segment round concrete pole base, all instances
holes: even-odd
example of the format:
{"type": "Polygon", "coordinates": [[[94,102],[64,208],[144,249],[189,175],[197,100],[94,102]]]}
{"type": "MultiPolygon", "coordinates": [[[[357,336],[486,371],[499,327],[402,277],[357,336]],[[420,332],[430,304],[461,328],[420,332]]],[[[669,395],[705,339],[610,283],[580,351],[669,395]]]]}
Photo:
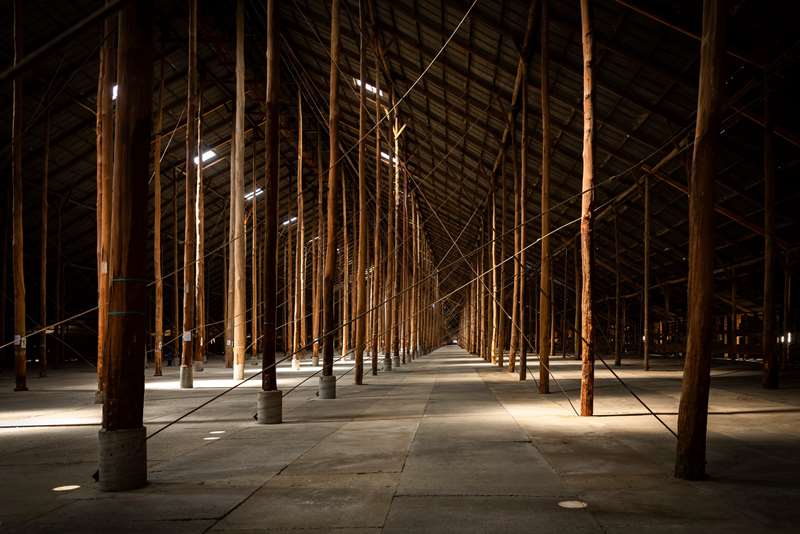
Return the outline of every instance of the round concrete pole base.
{"type": "Polygon", "coordinates": [[[235,361],[233,368],[233,380],[243,380],[245,374],[244,370],[245,370],[245,363],[236,363],[235,361]]]}
{"type": "Polygon", "coordinates": [[[319,356],[312,356],[312,366],[316,367],[319,366],[319,356]]]}
{"type": "Polygon", "coordinates": [[[259,390],[257,398],[257,423],[262,424],[278,424],[282,423],[282,393],[280,390],[272,391],[267,391],[259,390]]]}
{"type": "Polygon", "coordinates": [[[392,358],[393,362],[393,366],[396,368],[399,368],[401,364],[400,362],[400,358],[399,353],[398,355],[394,355],[392,358]]]}
{"type": "Polygon", "coordinates": [[[99,431],[99,487],[101,491],[125,491],[140,488],[147,484],[146,428],[142,427],[137,429],[128,429],[109,431],[104,429],[99,431]]]}
{"type": "Polygon", "coordinates": [[[194,372],[202,372],[204,369],[204,363],[201,361],[194,361],[194,372]]]}
{"type": "Polygon", "coordinates": [[[301,366],[300,359],[295,356],[293,356],[291,362],[291,366],[293,370],[300,370],[301,366]]]}
{"type": "Polygon", "coordinates": [[[191,366],[181,365],[180,370],[180,389],[188,389],[193,388],[193,369],[191,366]]]}
{"type": "Polygon", "coordinates": [[[384,371],[392,371],[392,359],[389,355],[385,355],[387,356],[384,356],[384,371]]]}
{"type": "Polygon", "coordinates": [[[321,376],[319,383],[319,399],[336,399],[336,376],[321,376]]]}

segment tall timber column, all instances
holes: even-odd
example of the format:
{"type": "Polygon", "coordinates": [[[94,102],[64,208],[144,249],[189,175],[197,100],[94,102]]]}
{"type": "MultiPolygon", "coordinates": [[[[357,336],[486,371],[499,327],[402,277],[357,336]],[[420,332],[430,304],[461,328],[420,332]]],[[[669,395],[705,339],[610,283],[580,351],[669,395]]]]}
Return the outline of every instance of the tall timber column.
{"type": "Polygon", "coordinates": [[[615,366],[619,367],[622,365],[621,358],[621,345],[623,330],[620,320],[620,303],[621,295],[620,272],[621,266],[619,242],[618,215],[616,205],[614,207],[614,240],[615,262],[615,293],[614,316],[614,356],[615,366]]]}
{"type": "Polygon", "coordinates": [[[394,125],[393,129],[394,147],[391,160],[394,165],[394,184],[393,205],[389,208],[394,211],[394,229],[393,234],[388,236],[388,240],[393,240],[392,253],[387,255],[387,259],[392,258],[386,265],[391,271],[391,280],[389,293],[391,314],[390,329],[392,366],[400,367],[399,340],[399,308],[398,287],[399,283],[396,256],[399,245],[399,234],[400,172],[399,149],[399,139],[406,125],[400,127],[396,110],[394,116],[394,125]]]}
{"type": "Polygon", "coordinates": [[[527,337],[525,333],[525,277],[526,263],[525,259],[527,187],[527,155],[528,149],[527,140],[527,66],[524,59],[520,57],[521,87],[521,126],[520,149],[520,252],[519,256],[520,270],[519,299],[519,310],[518,321],[520,332],[518,341],[520,350],[519,380],[527,380],[527,337]]]}
{"type": "Polygon", "coordinates": [[[324,348],[322,377],[320,377],[319,394],[320,399],[334,399],[336,395],[336,381],[333,371],[335,326],[334,321],[334,285],[336,274],[336,215],[338,152],[338,73],[337,67],[340,47],[339,28],[339,0],[332,0],[331,11],[331,51],[329,113],[329,165],[327,211],[327,236],[323,293],[324,306],[323,313],[324,348]]]}
{"type": "Polygon", "coordinates": [[[499,300],[501,311],[499,314],[497,344],[497,360],[496,362],[499,367],[504,367],[505,341],[505,326],[506,322],[505,305],[506,268],[507,262],[505,261],[507,252],[506,245],[506,180],[505,172],[506,166],[506,151],[504,148],[501,158],[501,221],[500,242],[501,240],[500,255],[501,260],[500,269],[500,279],[499,300]]]}
{"type": "Polygon", "coordinates": [[[341,356],[342,360],[349,360],[349,354],[351,347],[351,330],[350,313],[351,309],[350,280],[350,241],[348,232],[347,199],[346,183],[343,172],[341,176],[342,194],[342,226],[343,230],[342,263],[343,278],[342,276],[341,323],[341,356]]]}
{"type": "Polygon", "coordinates": [[[119,35],[117,80],[118,88],[114,158],[116,162],[113,173],[110,239],[110,294],[108,320],[106,383],[102,415],[102,427],[99,433],[99,484],[102,491],[120,491],[136,489],[145,485],[147,480],[146,430],[143,424],[144,378],[144,359],[147,330],[145,316],[147,305],[147,230],[148,180],[151,128],[153,61],[152,1],[129,2],[119,15],[119,35]]]}
{"type": "Polygon", "coordinates": [[[251,300],[252,304],[251,319],[251,341],[250,348],[253,362],[257,360],[259,344],[258,329],[258,321],[260,313],[260,305],[261,303],[258,271],[261,260],[261,247],[259,246],[258,231],[258,189],[256,175],[256,167],[255,163],[257,148],[255,141],[253,144],[252,161],[253,173],[252,179],[251,242],[251,300]]]}
{"type": "Polygon", "coordinates": [[[538,326],[539,379],[538,390],[540,394],[550,393],[549,382],[549,370],[551,318],[551,271],[550,232],[551,130],[549,95],[549,57],[548,0],[543,0],[541,6],[541,67],[540,71],[541,83],[540,95],[541,99],[542,143],[540,208],[541,214],[540,276],[538,298],[538,307],[539,311],[538,326]]]}
{"type": "Polygon", "coordinates": [[[244,377],[247,338],[246,313],[246,240],[244,226],[244,159],[245,145],[244,132],[245,86],[244,25],[244,0],[237,0],[236,13],[236,59],[235,76],[236,80],[234,134],[232,166],[231,200],[234,227],[231,260],[234,266],[233,287],[234,292],[233,313],[233,351],[234,357],[233,378],[241,381],[244,377]]]}
{"type": "MultiPolygon", "coordinates": [[[[50,117],[48,112],[46,123],[45,140],[41,198],[41,235],[40,282],[40,322],[43,329],[47,323],[47,256],[48,234],[48,188],[50,144],[50,117]]],[[[47,331],[41,333],[40,348],[40,354],[39,377],[46,377],[48,364],[47,345],[47,331]]]]}
{"type": "Polygon", "coordinates": [[[378,361],[379,339],[382,334],[385,338],[385,306],[381,304],[383,297],[381,292],[382,284],[382,273],[381,218],[382,178],[381,135],[380,118],[381,120],[380,59],[376,52],[375,57],[375,119],[376,123],[375,132],[375,215],[373,235],[374,241],[373,266],[373,305],[374,323],[371,356],[371,375],[378,375],[378,361]]]}
{"type": "MultiPolygon", "coordinates": [[[[367,320],[366,311],[366,299],[365,275],[367,259],[367,243],[366,172],[366,71],[365,67],[366,53],[366,31],[364,14],[360,12],[359,67],[359,80],[361,80],[359,91],[359,126],[358,159],[359,184],[358,197],[358,254],[356,270],[356,293],[357,305],[355,318],[356,322],[355,357],[354,382],[360,385],[363,381],[363,356],[365,348],[367,320]]],[[[374,97],[379,100],[379,92],[374,97]]]]}
{"type": "Polygon", "coordinates": [[[277,424],[282,422],[282,392],[277,389],[276,358],[277,265],[278,257],[278,194],[279,164],[278,129],[279,121],[278,98],[280,41],[278,37],[276,0],[266,0],[266,120],[264,129],[265,143],[264,245],[265,250],[262,274],[262,284],[264,296],[264,308],[262,316],[263,351],[262,356],[262,383],[257,399],[257,422],[263,424],[277,424]]]}
{"type": "MultiPolygon", "coordinates": [[[[109,277],[108,273],[111,196],[111,186],[113,166],[113,127],[112,89],[114,82],[113,65],[114,37],[109,37],[103,44],[100,51],[100,64],[98,80],[96,126],[97,166],[97,194],[96,209],[97,231],[97,266],[98,300],[97,385],[95,403],[102,403],[104,387],[105,367],[107,352],[104,348],[106,339],[109,277]]],[[[114,33],[114,18],[105,20],[104,31],[106,35],[114,33]]]]}
{"type": "Polygon", "coordinates": [[[202,114],[200,93],[197,97],[198,128],[197,132],[198,144],[198,155],[196,197],[195,212],[195,233],[197,240],[195,251],[196,257],[195,290],[196,315],[195,319],[194,346],[193,364],[195,372],[203,372],[206,355],[206,344],[205,328],[206,318],[205,295],[205,208],[204,181],[199,140],[202,135],[202,114]]]}
{"type": "Polygon", "coordinates": [[[300,370],[300,363],[303,357],[303,348],[305,344],[304,329],[301,325],[305,323],[304,291],[305,275],[305,243],[303,217],[304,209],[303,186],[303,122],[302,99],[298,89],[298,130],[297,153],[297,233],[295,263],[295,270],[294,315],[293,320],[294,326],[292,352],[292,369],[300,370]]]}
{"type": "Polygon", "coordinates": [[[643,366],[645,371],[650,369],[650,301],[650,229],[651,213],[649,174],[645,174],[643,186],[644,206],[644,217],[643,254],[644,258],[643,267],[643,299],[642,322],[643,334],[642,338],[643,344],[643,366]]]}
{"type": "Polygon", "coordinates": [[[491,334],[490,359],[492,364],[497,364],[497,352],[499,328],[498,291],[498,278],[497,251],[497,214],[496,175],[492,174],[491,209],[491,246],[490,250],[492,269],[491,279],[492,283],[491,288],[492,293],[491,334]]]}
{"type": "Polygon", "coordinates": [[[712,310],[714,295],[713,270],[714,198],[714,182],[717,170],[717,155],[721,117],[723,109],[723,77],[725,48],[726,4],[725,0],[703,0],[703,11],[696,131],[689,187],[689,219],[688,326],[686,355],[678,419],[678,435],[675,472],[677,478],[695,480],[705,477],[705,461],[708,397],[709,393],[713,319],[712,310]]]}
{"type": "Polygon", "coordinates": [[[164,69],[164,59],[162,58],[160,66],[158,106],[155,129],[156,133],[153,152],[154,183],[153,187],[154,191],[153,256],[155,291],[155,327],[154,350],[154,376],[162,376],[163,354],[162,350],[163,340],[163,290],[162,267],[161,234],[162,217],[161,212],[162,205],[161,193],[161,153],[162,141],[160,132],[163,126],[164,69]]]}
{"type": "Polygon", "coordinates": [[[196,211],[196,187],[200,157],[197,129],[197,32],[197,0],[189,0],[189,41],[187,93],[187,114],[185,168],[184,245],[184,290],[183,313],[182,354],[180,373],[180,388],[193,388],[193,364],[194,348],[193,331],[195,327],[195,267],[196,229],[195,225],[196,211]]]}
{"type": "Polygon", "coordinates": [[[313,307],[312,311],[313,315],[312,328],[313,341],[312,356],[312,365],[315,367],[319,365],[319,355],[321,346],[320,339],[322,328],[323,262],[324,254],[323,198],[324,172],[322,156],[322,144],[321,137],[318,132],[317,137],[316,159],[318,171],[317,214],[318,229],[315,243],[316,259],[316,270],[314,274],[316,286],[316,291],[314,295],[313,307]]]}
{"type": "MultiPolygon", "coordinates": [[[[12,149],[13,238],[12,244],[14,297],[14,321],[15,381],[15,391],[27,391],[26,315],[25,308],[26,295],[24,273],[23,202],[22,160],[23,146],[23,98],[22,81],[20,77],[16,77],[13,82],[12,149]]],[[[23,35],[22,30],[23,19],[22,12],[23,0],[15,0],[13,18],[14,63],[18,62],[22,56],[23,35]]]]}
{"type": "Polygon", "coordinates": [[[765,72],[764,89],[764,114],[765,120],[763,144],[764,192],[764,228],[765,232],[764,247],[763,309],[763,320],[762,341],[764,358],[763,365],[762,384],[764,388],[775,389],[779,387],[780,369],[780,359],[777,347],[774,273],[775,264],[775,179],[772,120],[769,103],[770,98],[769,91],[768,76],[765,72]]]}
{"type": "Polygon", "coordinates": [[[593,38],[591,25],[589,0],[581,0],[581,15],[583,62],[583,104],[584,120],[581,222],[582,300],[582,333],[583,339],[581,347],[581,416],[589,416],[593,414],[594,367],[594,350],[592,276],[594,260],[593,253],[593,245],[594,177],[593,159],[594,155],[594,128],[592,56],[593,52],[593,38]]]}
{"type": "Polygon", "coordinates": [[[520,330],[518,321],[520,276],[519,249],[520,247],[520,209],[519,180],[516,151],[515,132],[515,123],[509,114],[509,123],[511,126],[511,141],[512,163],[514,186],[514,248],[513,263],[514,267],[513,276],[513,284],[511,304],[512,311],[511,316],[511,330],[509,352],[509,363],[508,371],[512,373],[516,371],[516,361],[520,330]]]}

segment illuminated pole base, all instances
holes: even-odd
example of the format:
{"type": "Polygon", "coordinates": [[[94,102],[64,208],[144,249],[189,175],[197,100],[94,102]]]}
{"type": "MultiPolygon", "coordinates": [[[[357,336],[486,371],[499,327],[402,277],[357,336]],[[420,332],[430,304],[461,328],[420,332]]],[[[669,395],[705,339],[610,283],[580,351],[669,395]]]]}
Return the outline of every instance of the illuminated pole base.
{"type": "Polygon", "coordinates": [[[189,389],[193,388],[193,369],[191,366],[181,365],[180,370],[180,389],[189,389]]]}
{"type": "Polygon", "coordinates": [[[234,362],[233,373],[233,380],[243,380],[245,373],[245,365],[243,362],[241,363],[234,362]]]}
{"type": "Polygon", "coordinates": [[[293,370],[300,370],[301,368],[301,364],[299,358],[293,355],[292,359],[291,366],[293,370]]]}
{"type": "Polygon", "coordinates": [[[384,359],[384,371],[392,371],[392,360],[391,356],[385,354],[384,359]]]}
{"type": "Polygon", "coordinates": [[[202,361],[194,361],[194,372],[202,372],[204,369],[204,365],[202,361]]]}
{"type": "Polygon", "coordinates": [[[319,383],[319,390],[318,394],[320,399],[336,399],[336,377],[331,375],[332,376],[321,376],[319,383]]]}
{"type": "Polygon", "coordinates": [[[392,361],[393,367],[398,368],[400,367],[401,363],[400,356],[399,354],[395,354],[392,358],[392,361]]]}
{"type": "Polygon", "coordinates": [[[262,390],[258,392],[257,403],[257,423],[262,424],[278,424],[282,423],[282,393],[280,390],[274,391],[264,391],[262,390]]]}
{"type": "Polygon", "coordinates": [[[127,429],[112,431],[100,430],[98,434],[99,442],[99,487],[101,491],[126,491],[141,488],[147,484],[147,468],[146,431],[145,426],[137,429],[127,429]]]}
{"type": "Polygon", "coordinates": [[[318,355],[316,356],[312,356],[312,366],[316,367],[319,366],[319,357],[318,355]]]}

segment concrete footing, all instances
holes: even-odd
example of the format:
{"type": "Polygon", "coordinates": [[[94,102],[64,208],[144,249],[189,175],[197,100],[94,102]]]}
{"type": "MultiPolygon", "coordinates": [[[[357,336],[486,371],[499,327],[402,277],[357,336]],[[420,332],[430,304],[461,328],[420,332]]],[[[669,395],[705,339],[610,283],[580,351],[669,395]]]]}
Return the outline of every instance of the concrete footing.
{"type": "Polygon", "coordinates": [[[190,366],[181,365],[180,370],[180,388],[185,389],[193,388],[193,368],[190,366]]]}
{"type": "Polygon", "coordinates": [[[394,355],[392,358],[393,365],[395,368],[399,368],[401,364],[401,362],[399,354],[398,355],[394,355]]]}
{"type": "Polygon", "coordinates": [[[233,376],[234,380],[243,380],[245,373],[244,374],[245,367],[245,363],[238,363],[234,362],[233,372],[233,376]]]}
{"type": "Polygon", "coordinates": [[[390,356],[386,355],[385,357],[384,355],[384,371],[392,371],[392,360],[390,356]]]}
{"type": "Polygon", "coordinates": [[[204,362],[200,361],[194,361],[194,372],[202,372],[204,369],[204,362]]]}
{"type": "Polygon", "coordinates": [[[282,393],[280,390],[272,391],[267,391],[259,390],[257,400],[257,423],[262,424],[278,424],[282,423],[282,393]]]}
{"type": "Polygon", "coordinates": [[[331,375],[332,376],[321,376],[319,383],[319,399],[336,399],[336,377],[331,375]]]}
{"type": "Polygon", "coordinates": [[[128,429],[109,431],[104,429],[99,431],[99,487],[101,491],[125,491],[140,488],[147,484],[146,428],[142,427],[137,429],[128,429]]]}
{"type": "Polygon", "coordinates": [[[312,366],[316,367],[319,366],[319,356],[312,356],[312,366]]]}
{"type": "Polygon", "coordinates": [[[299,359],[295,356],[293,356],[291,362],[291,366],[293,370],[300,370],[301,368],[301,364],[299,359]]]}

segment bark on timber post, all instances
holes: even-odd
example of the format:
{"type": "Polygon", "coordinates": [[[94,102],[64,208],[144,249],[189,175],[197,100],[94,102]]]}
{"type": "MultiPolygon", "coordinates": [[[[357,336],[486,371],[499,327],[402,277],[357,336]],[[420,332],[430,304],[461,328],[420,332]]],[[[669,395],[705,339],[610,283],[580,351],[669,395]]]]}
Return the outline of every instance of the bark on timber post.
{"type": "MultiPolygon", "coordinates": [[[[50,142],[50,116],[48,111],[46,125],[44,159],[41,199],[41,246],[40,279],[40,319],[41,327],[44,329],[47,324],[47,260],[48,226],[48,186],[50,142]]],[[[47,332],[43,331],[41,335],[40,358],[40,362],[39,377],[47,377],[47,372],[48,361],[47,354],[47,332]]],[[[5,299],[1,305],[5,307],[5,299]]]]}
{"type": "Polygon", "coordinates": [[[180,373],[180,388],[193,388],[193,362],[194,350],[193,331],[195,327],[195,271],[196,233],[195,222],[196,200],[196,186],[201,154],[198,149],[196,96],[197,88],[197,0],[189,0],[189,9],[187,101],[187,112],[185,157],[184,232],[184,290],[183,313],[182,354],[180,373]],[[196,155],[199,163],[193,162],[196,155]]]}
{"type": "Polygon", "coordinates": [[[505,335],[506,315],[505,311],[506,261],[506,218],[507,214],[506,205],[506,180],[505,171],[506,151],[504,150],[501,156],[501,225],[500,237],[501,243],[500,257],[502,262],[500,266],[500,279],[499,300],[501,312],[499,314],[497,344],[497,365],[502,368],[504,365],[505,343],[505,335]]]}
{"type": "Polygon", "coordinates": [[[317,288],[314,298],[313,309],[314,319],[312,326],[314,340],[313,344],[312,363],[315,367],[319,365],[319,355],[321,346],[320,339],[323,325],[322,321],[323,267],[324,256],[323,199],[324,172],[322,156],[322,142],[321,137],[318,132],[317,137],[317,157],[318,177],[317,212],[318,230],[315,244],[315,248],[317,252],[317,269],[315,273],[315,280],[317,288]]]}
{"type": "Polygon", "coordinates": [[[550,286],[551,269],[550,246],[550,166],[551,146],[549,92],[548,11],[547,7],[548,1],[544,0],[542,4],[541,55],[541,93],[542,147],[540,210],[541,216],[541,241],[540,264],[538,340],[539,362],[539,382],[538,389],[541,394],[549,394],[550,319],[550,286]]]}
{"type": "Polygon", "coordinates": [[[492,174],[491,197],[491,249],[490,249],[492,268],[492,309],[491,318],[492,324],[490,355],[492,365],[497,363],[497,344],[499,325],[498,294],[498,286],[497,243],[497,238],[496,175],[492,174]]]}
{"type": "Polygon", "coordinates": [[[391,366],[400,367],[399,342],[399,303],[398,294],[399,290],[398,267],[395,260],[399,245],[399,229],[400,223],[399,216],[400,186],[399,138],[405,126],[401,127],[395,110],[393,132],[394,148],[391,159],[394,163],[394,192],[390,197],[393,201],[390,207],[394,214],[394,228],[393,235],[389,235],[388,239],[393,241],[392,253],[386,257],[394,259],[386,263],[391,272],[391,280],[388,298],[390,298],[391,319],[390,323],[391,331],[391,366]]]}
{"type": "MultiPolygon", "coordinates": [[[[13,82],[12,149],[12,184],[13,206],[13,262],[14,308],[15,387],[15,391],[27,391],[26,318],[25,309],[24,253],[23,224],[23,191],[22,170],[23,98],[22,81],[20,77],[16,77],[13,82]]],[[[23,19],[22,12],[23,0],[15,0],[13,18],[14,63],[18,62],[22,56],[23,35],[22,30],[23,19]]]]}
{"type": "Polygon", "coordinates": [[[292,365],[293,369],[300,369],[300,363],[303,357],[303,348],[305,344],[304,329],[302,325],[305,321],[304,293],[305,271],[305,243],[303,217],[304,209],[303,186],[303,123],[302,100],[300,92],[298,89],[298,130],[297,153],[297,195],[296,216],[297,234],[295,259],[294,308],[293,324],[292,365]]]}
{"type": "Polygon", "coordinates": [[[231,189],[231,201],[234,214],[234,223],[233,250],[230,258],[234,265],[233,288],[234,292],[233,315],[233,349],[234,357],[233,378],[241,381],[244,377],[247,337],[246,318],[246,248],[244,226],[244,156],[245,142],[244,133],[245,87],[244,26],[244,0],[237,0],[236,13],[236,57],[235,78],[236,76],[234,136],[232,165],[233,171],[231,189]]]}
{"type": "Polygon", "coordinates": [[[390,178],[389,185],[387,208],[387,231],[386,238],[387,244],[386,267],[386,284],[384,297],[386,313],[386,328],[384,334],[384,371],[392,371],[392,360],[391,355],[392,343],[394,332],[394,312],[396,304],[394,298],[394,270],[395,244],[394,235],[395,231],[394,226],[394,192],[390,178]]]}
{"type": "Polygon", "coordinates": [[[252,156],[252,203],[251,216],[252,220],[251,227],[251,299],[252,307],[251,316],[252,320],[251,325],[251,351],[253,362],[257,361],[258,353],[258,328],[259,308],[260,302],[259,295],[258,274],[259,263],[258,228],[258,212],[256,168],[255,164],[257,144],[254,141],[252,156]]]}
{"type": "MultiPolygon", "coordinates": [[[[365,14],[360,11],[360,45],[359,78],[361,82],[359,92],[359,126],[358,159],[359,184],[358,199],[358,254],[356,274],[357,286],[356,338],[355,347],[355,369],[354,380],[356,384],[363,384],[363,359],[366,337],[366,299],[365,276],[367,257],[367,232],[366,183],[366,107],[366,73],[365,66],[366,46],[365,41],[366,37],[365,14]]],[[[376,93],[375,98],[379,100],[379,93],[376,93]]]]}
{"type": "Polygon", "coordinates": [[[375,218],[373,234],[374,241],[373,274],[374,279],[373,284],[374,315],[375,315],[372,344],[371,365],[372,375],[378,375],[378,361],[379,339],[380,335],[385,335],[385,305],[381,304],[383,298],[381,290],[383,281],[381,277],[382,267],[381,227],[380,222],[381,217],[382,181],[381,132],[380,121],[381,117],[380,86],[380,61],[379,54],[375,53],[375,86],[376,90],[375,107],[375,120],[377,125],[375,129],[375,218]]]}
{"type": "Polygon", "coordinates": [[[341,356],[342,360],[348,360],[351,347],[350,326],[350,302],[351,298],[350,293],[350,246],[348,229],[346,183],[343,172],[341,175],[342,195],[342,221],[343,233],[342,260],[343,280],[342,278],[341,323],[341,356]]]}
{"type": "Polygon", "coordinates": [[[618,219],[617,209],[615,204],[614,209],[614,239],[615,261],[615,309],[614,314],[615,320],[614,325],[614,363],[616,367],[621,367],[621,338],[623,331],[620,322],[620,297],[621,293],[620,276],[620,267],[621,269],[619,242],[618,219]]]}
{"type": "Polygon", "coordinates": [[[520,250],[519,259],[520,269],[518,326],[520,330],[519,339],[520,357],[519,380],[527,380],[527,337],[525,331],[525,279],[526,263],[525,258],[526,224],[527,184],[527,99],[527,66],[524,59],[520,58],[521,65],[519,70],[522,78],[521,91],[521,125],[520,148],[520,250]]]}
{"type": "Polygon", "coordinates": [[[153,152],[154,184],[154,221],[153,256],[155,291],[155,326],[154,349],[154,376],[162,376],[163,356],[162,348],[163,342],[163,292],[161,240],[161,193],[161,136],[160,132],[163,126],[164,69],[164,60],[162,57],[160,65],[158,107],[155,127],[156,133],[153,152]]]}
{"type": "Polygon", "coordinates": [[[762,384],[764,388],[775,389],[779,387],[780,369],[780,359],[778,354],[776,338],[775,297],[774,269],[775,265],[775,182],[772,120],[769,102],[770,98],[769,91],[768,74],[765,73],[764,88],[764,109],[765,125],[763,133],[764,201],[764,236],[763,323],[762,339],[764,359],[763,364],[762,384]]]}
{"type": "Polygon", "coordinates": [[[263,339],[261,390],[258,394],[257,422],[264,424],[275,424],[282,422],[282,394],[277,388],[277,375],[275,367],[276,335],[278,236],[277,228],[278,224],[277,215],[279,167],[278,132],[279,128],[278,97],[280,41],[278,37],[276,0],[267,0],[266,12],[266,118],[264,129],[265,144],[264,243],[265,250],[262,274],[262,286],[264,294],[264,303],[262,331],[263,339]]]}
{"type": "MultiPolygon", "coordinates": [[[[98,319],[97,370],[98,383],[95,398],[95,403],[101,403],[103,399],[105,373],[104,369],[108,351],[104,350],[108,320],[107,314],[109,277],[108,273],[111,196],[111,185],[113,166],[113,129],[112,88],[114,75],[112,67],[113,63],[113,37],[109,37],[103,44],[100,51],[100,69],[98,79],[98,91],[96,125],[97,159],[97,200],[96,204],[97,232],[98,319]]],[[[107,35],[114,32],[113,17],[106,20],[103,32],[107,35]]]]}
{"type": "Polygon", "coordinates": [[[704,0],[703,7],[702,32],[696,132],[689,189],[689,225],[688,325],[687,348],[678,420],[678,434],[675,477],[692,480],[704,478],[705,472],[706,424],[710,376],[712,330],[713,326],[712,307],[714,295],[713,274],[714,186],[717,168],[717,149],[723,102],[723,55],[725,51],[726,2],[722,0],[704,0]]]}
{"type": "Polygon", "coordinates": [[[650,349],[650,287],[650,228],[651,212],[650,191],[649,174],[645,174],[643,187],[644,205],[644,223],[643,250],[644,262],[643,269],[644,273],[643,278],[643,329],[643,366],[645,371],[650,369],[649,353],[650,349]]]}
{"type": "MultiPolygon", "coordinates": [[[[197,243],[195,251],[196,257],[195,287],[196,293],[195,299],[196,311],[193,364],[195,372],[202,372],[204,368],[205,355],[205,326],[206,320],[205,297],[205,212],[204,187],[204,182],[202,162],[197,166],[196,211],[195,223],[197,243]]],[[[202,118],[201,99],[198,91],[197,101],[198,125],[197,137],[198,141],[198,148],[197,153],[199,159],[201,153],[199,140],[202,136],[202,118]]]]}
{"type": "Polygon", "coordinates": [[[592,238],[594,201],[593,145],[594,131],[592,60],[593,39],[591,25],[589,0],[581,0],[582,45],[583,49],[583,100],[584,122],[582,194],[581,209],[581,247],[583,279],[582,284],[582,333],[583,339],[581,351],[582,366],[581,371],[581,416],[591,416],[593,412],[594,360],[593,306],[592,297],[593,244],[592,238]]]}
{"type": "Polygon", "coordinates": [[[517,350],[519,339],[518,302],[520,283],[520,265],[519,260],[520,238],[520,208],[519,181],[516,151],[515,132],[515,124],[510,118],[508,123],[512,124],[511,139],[512,164],[514,180],[514,211],[515,215],[514,222],[514,253],[513,260],[514,268],[513,289],[511,303],[512,310],[511,325],[511,332],[509,354],[509,366],[508,371],[512,373],[516,371],[516,362],[517,350]]]}
{"type": "Polygon", "coordinates": [[[339,0],[332,0],[331,11],[331,51],[329,113],[329,164],[327,214],[327,238],[323,292],[324,307],[323,312],[323,330],[325,334],[322,377],[320,379],[320,397],[325,392],[325,398],[335,398],[335,379],[333,372],[335,326],[334,321],[334,285],[336,274],[336,230],[335,226],[337,190],[338,150],[338,72],[337,68],[340,47],[339,32],[339,0]]]}
{"type": "Polygon", "coordinates": [[[151,1],[130,2],[119,14],[118,84],[120,88],[117,105],[114,159],[112,213],[110,235],[110,291],[107,347],[106,386],[101,429],[99,433],[99,481],[101,491],[131,490],[142,486],[147,482],[146,433],[143,422],[144,379],[143,358],[147,332],[145,318],[147,303],[147,216],[148,190],[147,177],[149,164],[152,104],[153,44],[152,19],[153,5],[151,1]]]}
{"type": "Polygon", "coordinates": [[[573,350],[576,357],[580,352],[581,329],[580,296],[581,292],[580,257],[580,250],[576,241],[574,252],[574,274],[575,278],[574,282],[575,298],[574,320],[573,325],[573,350]]]}
{"type": "Polygon", "coordinates": [[[179,363],[181,356],[181,337],[178,333],[180,321],[179,275],[178,219],[177,202],[178,178],[177,169],[173,167],[172,194],[172,212],[173,234],[173,271],[172,275],[173,281],[173,307],[174,313],[172,333],[174,349],[174,359],[179,363]]]}

